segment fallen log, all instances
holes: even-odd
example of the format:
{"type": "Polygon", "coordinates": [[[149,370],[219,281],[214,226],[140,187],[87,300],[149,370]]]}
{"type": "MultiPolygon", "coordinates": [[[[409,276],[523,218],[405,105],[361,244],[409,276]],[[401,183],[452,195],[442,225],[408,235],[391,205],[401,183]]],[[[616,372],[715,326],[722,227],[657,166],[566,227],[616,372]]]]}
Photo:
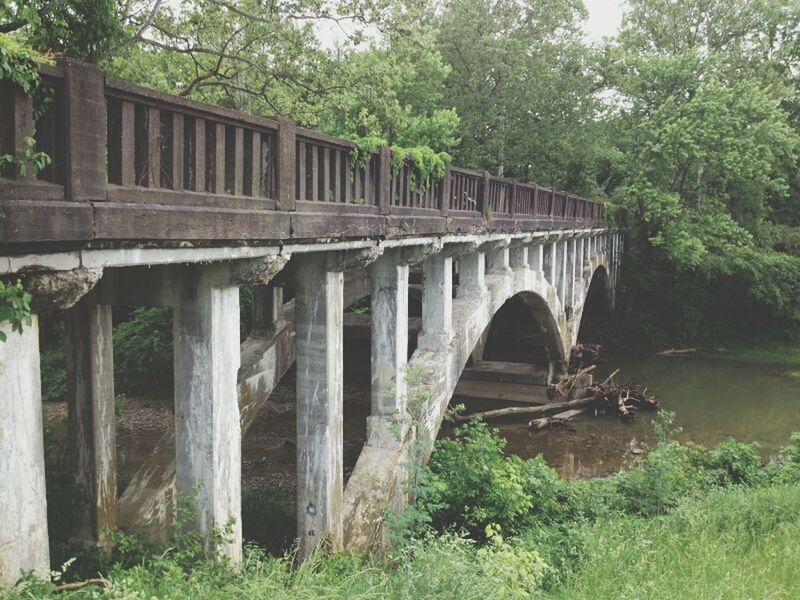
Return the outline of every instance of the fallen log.
{"type": "Polygon", "coordinates": [[[531,430],[541,430],[549,427],[553,427],[564,423],[579,415],[591,410],[589,407],[583,407],[561,412],[551,416],[536,419],[529,421],[528,425],[531,430]]]}
{"type": "Polygon", "coordinates": [[[590,406],[597,402],[595,396],[574,400],[527,407],[513,407],[474,413],[467,415],[459,415],[454,418],[454,422],[464,422],[478,418],[485,419],[513,415],[535,415],[552,413],[564,410],[590,406]]]}

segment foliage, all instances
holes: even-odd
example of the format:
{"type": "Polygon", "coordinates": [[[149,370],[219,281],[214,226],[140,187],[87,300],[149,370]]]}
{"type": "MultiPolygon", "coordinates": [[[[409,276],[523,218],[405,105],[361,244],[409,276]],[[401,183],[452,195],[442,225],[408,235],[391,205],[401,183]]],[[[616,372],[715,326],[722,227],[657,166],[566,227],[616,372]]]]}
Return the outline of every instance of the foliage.
{"type": "Polygon", "coordinates": [[[245,487],[242,491],[242,524],[243,536],[246,541],[254,543],[274,556],[279,556],[290,548],[296,537],[296,509],[294,496],[291,490],[275,486],[263,487],[245,487]]]}
{"type": "Polygon", "coordinates": [[[66,400],[67,392],[66,357],[63,349],[56,349],[42,352],[40,365],[41,371],[42,393],[42,398],[45,402],[60,401],[66,400]]]}
{"type": "MultiPolygon", "coordinates": [[[[19,280],[14,283],[5,283],[0,280],[0,323],[9,322],[11,326],[12,331],[22,333],[23,329],[23,325],[31,326],[32,318],[30,303],[32,298],[30,294],[26,292],[19,280]]],[[[7,337],[3,331],[0,331],[0,342],[5,342],[7,337]]]]}
{"type": "Polygon", "coordinates": [[[450,526],[461,527],[480,540],[489,525],[498,525],[506,531],[513,532],[519,529],[519,520],[532,509],[532,499],[526,488],[523,476],[523,460],[513,456],[506,457],[501,454],[506,442],[495,432],[489,429],[482,421],[476,420],[459,427],[452,437],[438,440],[429,464],[425,492],[419,496],[418,504],[431,513],[431,525],[440,531],[450,526]]]}
{"type": "Polygon", "coordinates": [[[168,387],[172,385],[173,362],[172,357],[172,334],[170,309],[165,308],[138,308],[133,311],[130,319],[118,325],[115,329],[113,338],[115,379],[117,391],[121,393],[131,393],[144,389],[156,387],[168,387]]]}
{"type": "Polygon", "coordinates": [[[30,92],[38,81],[38,67],[45,60],[42,56],[19,39],[0,32],[0,80],[11,80],[26,92],[30,92]]]}
{"type": "Polygon", "coordinates": [[[51,158],[44,152],[39,152],[35,150],[35,140],[29,136],[24,139],[24,148],[14,154],[8,154],[0,155],[0,173],[9,171],[8,166],[13,167],[12,172],[22,177],[30,176],[35,177],[38,173],[52,162],[51,158]]]}
{"type": "Polygon", "coordinates": [[[731,437],[710,451],[707,466],[716,477],[716,483],[721,486],[742,484],[743,485],[752,485],[758,483],[762,477],[761,466],[761,458],[759,454],[759,447],[758,443],[748,444],[741,443],[732,438],[731,437]]]}

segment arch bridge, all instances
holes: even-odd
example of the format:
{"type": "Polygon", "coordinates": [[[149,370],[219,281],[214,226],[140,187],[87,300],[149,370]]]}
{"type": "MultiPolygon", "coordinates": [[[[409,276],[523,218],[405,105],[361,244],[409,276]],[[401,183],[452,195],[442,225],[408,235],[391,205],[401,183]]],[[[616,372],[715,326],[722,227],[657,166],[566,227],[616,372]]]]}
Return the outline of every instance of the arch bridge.
{"type": "Polygon", "coordinates": [[[1,99],[0,154],[16,154],[24,164],[25,137],[33,136],[53,161],[33,179],[7,167],[0,182],[0,277],[23,280],[34,296],[34,320],[19,333],[0,323],[7,338],[0,348],[0,580],[11,584],[23,570],[49,571],[38,322],[38,316],[61,311],[65,317],[70,447],[74,450],[76,479],[88,502],[87,536],[103,543],[107,529],[134,523],[158,524],[169,520],[176,493],[196,493],[198,515],[194,524],[213,545],[212,530],[233,523],[232,535],[217,549],[236,563],[241,557],[241,438],[283,374],[296,362],[297,512],[300,554],[306,556],[325,538],[334,547],[365,548],[380,542],[382,510],[403,505],[404,467],[416,442],[429,451],[465,365],[479,366],[492,343],[494,315],[524,311],[535,323],[536,350],[528,359],[545,373],[544,383],[563,372],[577,336],[590,283],[613,301],[622,240],[607,230],[600,203],[548,188],[449,166],[442,180],[417,183],[413,163],[393,169],[388,148],[358,159],[352,143],[298,127],[286,120],[264,118],[166,95],[109,78],[93,67],[66,60],[41,72],[51,100],[39,111],[29,96],[3,81],[1,99]],[[117,495],[112,332],[112,306],[169,306],[173,324],[175,423],[121,495],[117,495]],[[343,469],[343,338],[346,305],[370,296],[371,402],[366,441],[346,485],[343,469]],[[253,333],[240,344],[239,289],[253,288],[253,333]],[[409,295],[420,289],[422,309],[416,346],[409,346],[409,295]]]}

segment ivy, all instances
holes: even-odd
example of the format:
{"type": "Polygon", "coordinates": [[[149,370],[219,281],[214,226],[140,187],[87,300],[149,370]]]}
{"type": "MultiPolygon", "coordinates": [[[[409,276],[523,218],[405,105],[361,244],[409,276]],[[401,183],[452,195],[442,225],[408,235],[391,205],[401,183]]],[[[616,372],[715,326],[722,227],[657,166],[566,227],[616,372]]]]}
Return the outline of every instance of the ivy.
{"type": "Polygon", "coordinates": [[[35,150],[35,140],[29,136],[24,139],[24,148],[13,155],[9,154],[0,155],[0,173],[2,173],[7,165],[13,166],[21,177],[27,177],[29,174],[34,177],[43,169],[52,162],[51,158],[45,152],[39,152],[35,150]]]}
{"type": "Polygon", "coordinates": [[[425,146],[410,147],[392,146],[392,173],[397,173],[407,164],[411,166],[411,185],[416,187],[418,191],[425,191],[432,181],[444,178],[446,168],[452,159],[447,152],[436,152],[429,147],[425,146]]]}
{"type": "MultiPolygon", "coordinates": [[[[11,323],[12,331],[23,332],[23,324],[30,326],[32,322],[32,317],[30,303],[32,298],[30,294],[25,291],[20,281],[17,279],[17,283],[9,284],[0,281],[0,323],[7,321],[11,323]]],[[[0,342],[6,342],[6,334],[0,330],[0,342]]]]}

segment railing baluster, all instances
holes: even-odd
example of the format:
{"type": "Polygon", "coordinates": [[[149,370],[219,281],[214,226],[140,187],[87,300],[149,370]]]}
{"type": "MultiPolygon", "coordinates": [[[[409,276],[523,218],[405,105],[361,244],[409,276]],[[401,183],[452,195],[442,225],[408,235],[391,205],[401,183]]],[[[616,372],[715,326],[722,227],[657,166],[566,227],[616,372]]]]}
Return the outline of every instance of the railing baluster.
{"type": "Polygon", "coordinates": [[[184,176],[184,117],[181,113],[171,112],[172,128],[172,147],[171,152],[172,158],[171,173],[172,189],[181,191],[184,187],[183,174],[184,176]]]}
{"type": "Polygon", "coordinates": [[[318,152],[319,148],[316,144],[312,144],[311,149],[311,192],[312,190],[311,199],[313,201],[319,201],[319,165],[318,152]]]}
{"type": "Polygon", "coordinates": [[[352,169],[350,152],[345,152],[343,157],[344,169],[344,196],[343,200],[345,203],[349,203],[353,202],[351,185],[352,169]]]}
{"type": "Polygon", "coordinates": [[[238,196],[243,195],[244,189],[244,130],[240,127],[236,127],[234,137],[234,178],[233,193],[238,196]]]}

